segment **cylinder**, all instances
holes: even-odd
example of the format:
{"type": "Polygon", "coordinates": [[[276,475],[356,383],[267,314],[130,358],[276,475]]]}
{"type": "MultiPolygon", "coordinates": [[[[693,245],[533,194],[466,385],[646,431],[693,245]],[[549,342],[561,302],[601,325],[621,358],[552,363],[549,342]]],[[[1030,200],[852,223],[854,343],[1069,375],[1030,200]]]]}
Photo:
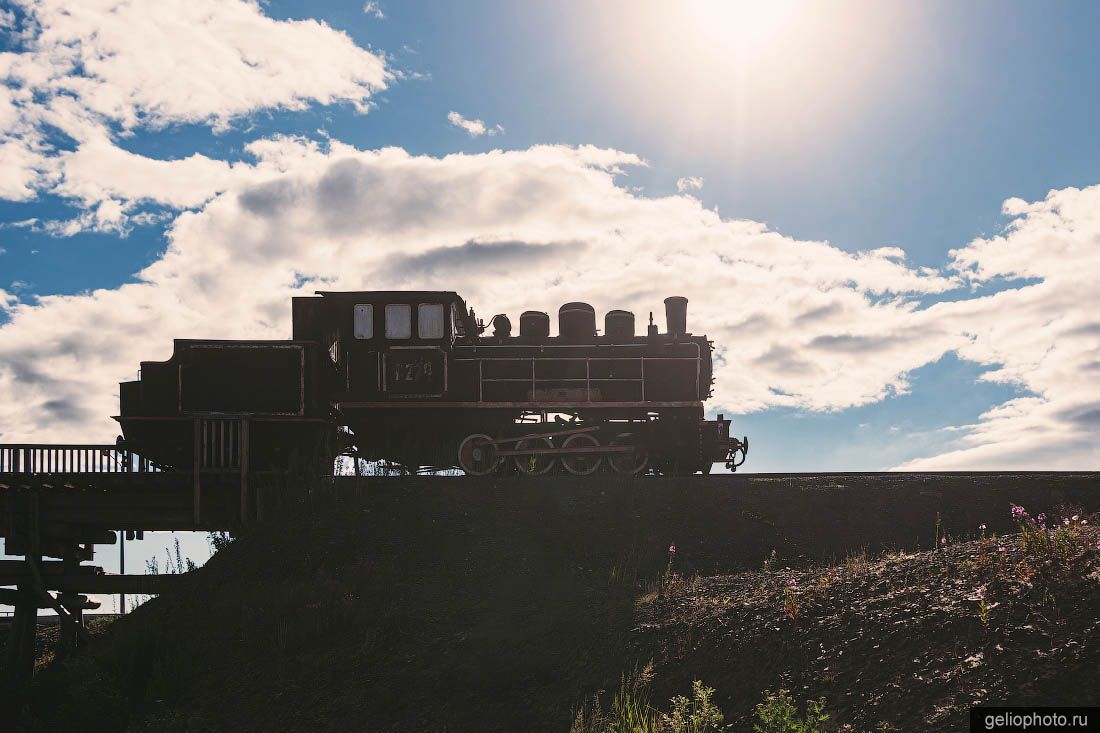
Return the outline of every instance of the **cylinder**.
{"type": "Polygon", "coordinates": [[[530,342],[539,342],[543,341],[549,337],[550,323],[550,319],[548,314],[544,312],[532,311],[524,311],[520,317],[519,333],[521,339],[530,342]]]}
{"type": "Polygon", "coordinates": [[[635,335],[635,321],[634,314],[628,311],[622,310],[611,310],[605,314],[605,335],[609,337],[613,342],[618,343],[627,342],[633,339],[635,335]]]}
{"type": "Polygon", "coordinates": [[[563,304],[559,310],[559,335],[568,341],[581,342],[591,341],[595,338],[596,326],[595,309],[589,304],[580,301],[563,304]]]}
{"type": "Polygon", "coordinates": [[[672,296],[664,299],[666,314],[666,324],[668,333],[674,336],[679,336],[687,333],[686,319],[688,299],[680,296],[672,296]]]}

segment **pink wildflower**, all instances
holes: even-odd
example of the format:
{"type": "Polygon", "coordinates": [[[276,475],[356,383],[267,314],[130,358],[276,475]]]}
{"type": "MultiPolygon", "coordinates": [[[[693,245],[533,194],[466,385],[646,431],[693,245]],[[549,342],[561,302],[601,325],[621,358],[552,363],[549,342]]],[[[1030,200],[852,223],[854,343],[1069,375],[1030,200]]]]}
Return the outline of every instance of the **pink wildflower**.
{"type": "Polygon", "coordinates": [[[1006,551],[1006,547],[1002,545],[1001,544],[998,548],[998,552],[1003,553],[1007,552],[1006,551]]]}
{"type": "Polygon", "coordinates": [[[984,600],[986,591],[986,587],[983,585],[976,590],[976,595],[979,600],[984,600]]]}
{"type": "Polygon", "coordinates": [[[1096,542],[1096,547],[1099,551],[1100,549],[1100,540],[1099,538],[1096,542]]]}
{"type": "Polygon", "coordinates": [[[983,531],[987,529],[987,525],[984,523],[979,526],[979,528],[982,532],[983,531]]]}
{"type": "Polygon", "coordinates": [[[673,542],[669,547],[668,550],[669,555],[671,556],[676,554],[676,546],[673,542]]]}
{"type": "Polygon", "coordinates": [[[792,578],[793,579],[790,579],[788,583],[788,587],[792,590],[797,590],[798,586],[796,579],[792,578]]]}
{"type": "Polygon", "coordinates": [[[1013,519],[1017,521],[1021,521],[1029,517],[1028,512],[1021,506],[1015,504],[1011,504],[1011,514],[1013,519]]]}
{"type": "Polygon", "coordinates": [[[946,545],[947,540],[946,536],[942,536],[944,537],[941,537],[940,542],[941,545],[946,545]]]}

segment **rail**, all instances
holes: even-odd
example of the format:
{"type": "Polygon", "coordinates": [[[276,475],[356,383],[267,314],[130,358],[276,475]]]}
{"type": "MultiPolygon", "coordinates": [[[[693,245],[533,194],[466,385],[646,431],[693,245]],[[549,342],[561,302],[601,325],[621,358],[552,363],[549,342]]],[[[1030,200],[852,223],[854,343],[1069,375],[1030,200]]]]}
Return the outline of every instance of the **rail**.
{"type": "Polygon", "coordinates": [[[82,473],[146,473],[159,472],[159,468],[149,460],[123,447],[110,444],[0,444],[0,473],[15,474],[82,473]]]}

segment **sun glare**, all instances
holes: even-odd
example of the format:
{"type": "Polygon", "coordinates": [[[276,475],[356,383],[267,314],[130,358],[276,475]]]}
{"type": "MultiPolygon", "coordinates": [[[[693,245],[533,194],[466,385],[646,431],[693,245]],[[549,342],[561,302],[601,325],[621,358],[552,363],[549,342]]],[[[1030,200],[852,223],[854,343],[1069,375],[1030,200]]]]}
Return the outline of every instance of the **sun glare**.
{"type": "Polygon", "coordinates": [[[842,0],[658,0],[642,3],[625,0],[609,0],[591,12],[579,33],[588,37],[592,54],[600,57],[599,67],[590,67],[593,86],[673,147],[705,150],[734,162],[759,149],[779,150],[793,159],[810,146],[822,147],[830,135],[844,135],[846,122],[861,114],[875,84],[888,83],[887,72],[893,69],[891,47],[900,28],[911,34],[914,29],[894,21],[903,15],[894,5],[842,0]]]}
{"type": "Polygon", "coordinates": [[[798,2],[794,0],[684,0],[679,11],[687,25],[687,33],[711,48],[739,59],[745,59],[777,42],[781,42],[785,30],[789,29],[798,9],[798,2]]]}

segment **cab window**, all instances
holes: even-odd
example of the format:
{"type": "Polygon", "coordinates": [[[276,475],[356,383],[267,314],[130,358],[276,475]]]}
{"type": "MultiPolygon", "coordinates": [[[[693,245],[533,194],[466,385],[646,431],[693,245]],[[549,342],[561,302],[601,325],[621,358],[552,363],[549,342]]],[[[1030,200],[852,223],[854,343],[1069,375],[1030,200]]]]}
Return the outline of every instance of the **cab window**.
{"type": "Polygon", "coordinates": [[[372,339],[374,336],[373,330],[374,326],[373,304],[358,304],[354,306],[353,329],[353,334],[356,339],[372,339]]]}
{"type": "Polygon", "coordinates": [[[418,338],[423,339],[441,339],[444,335],[443,305],[435,303],[421,303],[418,308],[418,338]]]}
{"type": "Polygon", "coordinates": [[[411,304],[387,304],[385,308],[385,338],[390,339],[411,339],[411,304]]]}

